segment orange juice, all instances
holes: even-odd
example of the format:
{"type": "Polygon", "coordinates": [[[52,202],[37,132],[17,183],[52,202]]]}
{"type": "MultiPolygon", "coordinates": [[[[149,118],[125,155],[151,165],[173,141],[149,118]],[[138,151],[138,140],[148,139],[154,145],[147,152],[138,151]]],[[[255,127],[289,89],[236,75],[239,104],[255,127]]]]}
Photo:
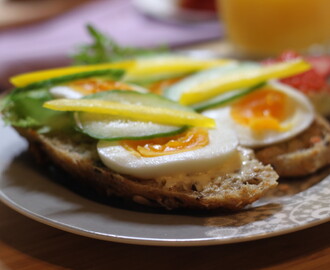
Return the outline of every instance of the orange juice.
{"type": "Polygon", "coordinates": [[[246,56],[264,57],[278,54],[284,50],[292,49],[301,52],[306,52],[312,48],[323,48],[323,51],[330,50],[330,0],[218,0],[222,19],[225,25],[228,39],[237,51],[246,56]]]}

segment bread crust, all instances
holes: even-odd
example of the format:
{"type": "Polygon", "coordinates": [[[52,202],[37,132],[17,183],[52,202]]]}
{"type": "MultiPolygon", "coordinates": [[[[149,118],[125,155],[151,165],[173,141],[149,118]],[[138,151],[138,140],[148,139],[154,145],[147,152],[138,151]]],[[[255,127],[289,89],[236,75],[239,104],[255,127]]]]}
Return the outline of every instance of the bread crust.
{"type": "Polygon", "coordinates": [[[93,140],[82,135],[79,139],[67,136],[55,135],[42,135],[30,129],[17,128],[17,131],[28,140],[30,150],[38,160],[46,161],[46,159],[71,175],[75,179],[76,183],[86,185],[99,193],[100,195],[108,197],[117,197],[140,204],[155,207],[160,207],[168,209],[200,209],[204,210],[217,209],[221,209],[238,210],[262,197],[268,190],[276,186],[278,176],[271,166],[265,166],[255,159],[252,150],[240,149],[243,162],[242,168],[238,171],[229,175],[215,179],[206,187],[200,191],[195,190],[193,186],[189,189],[184,188],[179,184],[173,187],[168,187],[152,179],[140,179],[127,175],[117,173],[104,166],[101,162],[96,152],[96,142],[93,140]]]}
{"type": "Polygon", "coordinates": [[[281,177],[296,177],[309,175],[330,164],[330,126],[328,121],[322,117],[317,115],[311,126],[301,134],[290,140],[255,150],[257,159],[258,159],[265,164],[271,164],[279,175],[281,177]]]}

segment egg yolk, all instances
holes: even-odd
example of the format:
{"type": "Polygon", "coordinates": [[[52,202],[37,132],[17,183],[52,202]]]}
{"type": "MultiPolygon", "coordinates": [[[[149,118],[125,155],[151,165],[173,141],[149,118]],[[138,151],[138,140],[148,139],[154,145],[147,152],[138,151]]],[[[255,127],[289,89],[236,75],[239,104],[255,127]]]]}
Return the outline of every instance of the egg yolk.
{"type": "Polygon", "coordinates": [[[132,86],[129,85],[121,82],[108,80],[93,78],[89,78],[87,79],[80,79],[69,83],[68,86],[69,86],[80,92],[84,94],[90,94],[108,90],[116,89],[117,90],[133,90],[132,86]]]}
{"type": "Polygon", "coordinates": [[[177,135],[152,139],[144,140],[124,140],[120,142],[123,147],[129,151],[133,152],[133,153],[143,157],[154,157],[179,153],[194,150],[201,148],[205,146],[209,143],[209,139],[207,130],[203,128],[191,128],[186,131],[177,135]]]}
{"type": "Polygon", "coordinates": [[[150,92],[161,95],[164,91],[164,90],[172,85],[177,82],[178,82],[184,78],[182,77],[175,77],[177,78],[172,78],[159,81],[152,84],[149,87],[150,92]]]}
{"type": "Polygon", "coordinates": [[[231,117],[238,123],[247,126],[256,131],[266,130],[270,130],[281,131],[287,130],[288,127],[281,125],[281,123],[285,118],[286,114],[285,105],[287,96],[283,93],[272,89],[263,89],[248,95],[237,102],[231,107],[231,117]]]}

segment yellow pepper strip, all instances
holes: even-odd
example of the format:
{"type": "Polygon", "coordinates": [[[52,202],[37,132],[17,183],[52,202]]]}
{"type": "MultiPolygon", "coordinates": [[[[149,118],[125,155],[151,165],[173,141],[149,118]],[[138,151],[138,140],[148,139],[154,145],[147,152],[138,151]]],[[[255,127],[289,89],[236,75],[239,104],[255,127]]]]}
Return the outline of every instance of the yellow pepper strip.
{"type": "Polygon", "coordinates": [[[120,61],[112,63],[106,63],[94,65],[76,66],[72,66],[33,72],[18,75],[10,78],[10,82],[17,87],[23,87],[29,84],[44,80],[71,74],[102,69],[123,69],[127,72],[126,79],[151,76],[154,75],[180,73],[187,73],[226,64],[233,60],[219,59],[210,59],[202,60],[189,57],[182,57],[174,56],[172,57],[156,57],[134,60],[120,61]]]}
{"type": "Polygon", "coordinates": [[[207,100],[222,93],[241,88],[252,86],[267,80],[276,78],[279,79],[301,73],[310,69],[310,65],[301,59],[296,59],[294,60],[267,66],[262,66],[247,70],[244,70],[229,74],[200,84],[188,90],[181,95],[180,100],[180,104],[188,105],[207,100]]]}
{"type": "Polygon", "coordinates": [[[153,107],[131,104],[127,104],[109,101],[95,99],[79,99],[75,100],[71,99],[57,99],[46,102],[43,106],[46,108],[59,111],[78,111],[102,114],[108,114],[132,119],[142,121],[150,121],[162,124],[174,125],[181,126],[185,125],[205,127],[210,128],[215,127],[215,120],[194,112],[178,110],[174,110],[165,108],[153,107]]]}
{"type": "Polygon", "coordinates": [[[72,74],[89,71],[107,69],[127,69],[135,64],[135,61],[131,60],[129,61],[122,61],[111,63],[107,63],[94,65],[76,66],[72,66],[60,68],[45,70],[27,73],[15,76],[10,78],[10,82],[17,87],[23,87],[29,84],[40,81],[49,79],[66,75],[72,74]]]}
{"type": "Polygon", "coordinates": [[[202,69],[214,67],[219,66],[226,64],[233,60],[221,59],[197,59],[185,57],[169,57],[167,58],[159,59],[138,61],[136,66],[132,68],[132,71],[140,72],[144,74],[148,73],[161,72],[173,72],[196,71],[202,69]]]}
{"type": "Polygon", "coordinates": [[[225,65],[234,60],[220,59],[199,59],[188,57],[174,56],[172,57],[158,57],[141,59],[137,60],[136,65],[129,69],[127,73],[127,79],[133,78],[140,77],[150,76],[160,74],[187,73],[205,69],[225,65]]]}

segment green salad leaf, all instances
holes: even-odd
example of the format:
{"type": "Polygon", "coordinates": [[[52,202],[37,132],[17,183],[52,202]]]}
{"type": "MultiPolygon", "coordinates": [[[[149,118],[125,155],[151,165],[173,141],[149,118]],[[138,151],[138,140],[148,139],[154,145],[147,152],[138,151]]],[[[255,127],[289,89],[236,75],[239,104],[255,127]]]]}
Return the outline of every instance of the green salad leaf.
{"type": "Polygon", "coordinates": [[[8,124],[19,127],[28,128],[34,128],[40,131],[45,132],[55,129],[64,128],[71,126],[71,117],[66,113],[53,111],[42,107],[43,103],[49,100],[53,99],[47,88],[41,88],[39,89],[24,92],[20,92],[12,95],[7,100],[5,105],[2,111],[4,121],[8,124]]]}

